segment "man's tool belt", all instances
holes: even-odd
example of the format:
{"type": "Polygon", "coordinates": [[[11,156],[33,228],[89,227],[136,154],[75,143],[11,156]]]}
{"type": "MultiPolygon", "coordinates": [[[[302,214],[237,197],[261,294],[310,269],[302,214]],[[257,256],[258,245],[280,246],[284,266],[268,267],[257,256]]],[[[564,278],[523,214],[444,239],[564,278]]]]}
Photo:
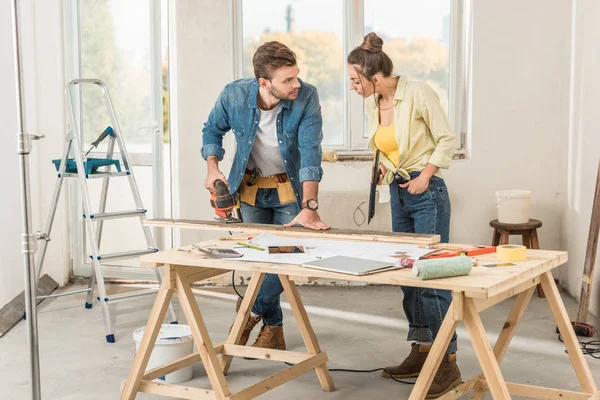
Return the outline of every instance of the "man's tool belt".
{"type": "Polygon", "coordinates": [[[259,176],[253,175],[252,171],[247,169],[240,187],[240,200],[245,203],[254,206],[256,202],[256,197],[258,189],[277,189],[280,204],[286,204],[296,201],[292,186],[288,176],[286,173],[279,174],[271,176],[259,176]]]}

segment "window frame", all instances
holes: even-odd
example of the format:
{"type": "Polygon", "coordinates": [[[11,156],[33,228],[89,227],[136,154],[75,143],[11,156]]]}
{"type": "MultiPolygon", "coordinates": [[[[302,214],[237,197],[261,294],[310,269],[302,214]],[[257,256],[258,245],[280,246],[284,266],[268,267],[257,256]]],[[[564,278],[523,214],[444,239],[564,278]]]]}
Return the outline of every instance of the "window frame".
{"type": "MultiPolygon", "coordinates": [[[[455,160],[468,157],[467,144],[470,124],[470,101],[472,45],[472,0],[450,0],[450,35],[448,116],[457,138],[457,148],[454,155],[455,160]]],[[[344,108],[343,129],[345,133],[343,145],[322,145],[325,152],[336,152],[339,156],[360,157],[369,154],[368,139],[364,137],[364,100],[352,94],[348,83],[345,83],[343,92],[344,108]]],[[[344,57],[342,61],[344,77],[347,77],[347,65],[344,58],[351,50],[362,42],[364,35],[364,0],[343,0],[343,37],[342,41],[344,57]]],[[[233,79],[243,78],[243,13],[242,0],[230,0],[230,50],[231,72],[233,79]]]]}

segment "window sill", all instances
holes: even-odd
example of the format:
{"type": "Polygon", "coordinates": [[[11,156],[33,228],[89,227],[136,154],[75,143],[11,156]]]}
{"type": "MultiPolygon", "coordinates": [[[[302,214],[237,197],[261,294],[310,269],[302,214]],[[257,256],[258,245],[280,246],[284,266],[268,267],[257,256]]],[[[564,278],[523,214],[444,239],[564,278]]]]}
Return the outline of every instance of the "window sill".
{"type": "MultiPolygon", "coordinates": [[[[343,162],[360,162],[371,161],[375,158],[370,151],[363,150],[351,151],[346,150],[346,151],[323,151],[322,161],[332,163],[340,161],[343,162]]],[[[469,158],[466,149],[458,149],[454,154],[452,160],[465,160],[469,158]]]]}

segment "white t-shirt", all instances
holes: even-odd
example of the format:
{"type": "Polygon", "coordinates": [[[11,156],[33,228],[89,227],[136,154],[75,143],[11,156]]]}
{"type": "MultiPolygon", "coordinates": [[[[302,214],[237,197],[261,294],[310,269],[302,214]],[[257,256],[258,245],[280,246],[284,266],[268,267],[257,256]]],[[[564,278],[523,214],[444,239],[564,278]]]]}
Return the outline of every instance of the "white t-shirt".
{"type": "Polygon", "coordinates": [[[269,111],[260,110],[260,119],[255,140],[251,152],[248,162],[247,168],[251,170],[258,166],[261,172],[261,176],[268,176],[285,173],[285,169],[279,148],[277,133],[277,119],[280,109],[280,103],[276,107],[269,111]]]}

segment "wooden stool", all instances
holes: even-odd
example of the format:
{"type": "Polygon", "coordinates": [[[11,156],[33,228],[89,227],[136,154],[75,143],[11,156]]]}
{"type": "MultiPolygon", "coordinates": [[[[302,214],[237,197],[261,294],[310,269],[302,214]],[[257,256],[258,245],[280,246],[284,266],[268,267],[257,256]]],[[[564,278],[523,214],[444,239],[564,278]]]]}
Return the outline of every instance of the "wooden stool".
{"type": "MultiPolygon", "coordinates": [[[[519,224],[507,223],[502,223],[495,219],[490,222],[490,226],[494,228],[494,232],[493,236],[492,245],[496,246],[501,245],[508,244],[510,235],[522,235],[522,244],[529,249],[539,249],[539,243],[536,229],[542,227],[542,222],[535,219],[531,219],[526,223],[519,224]]],[[[542,287],[538,284],[537,291],[539,297],[545,297],[542,287]]]]}

